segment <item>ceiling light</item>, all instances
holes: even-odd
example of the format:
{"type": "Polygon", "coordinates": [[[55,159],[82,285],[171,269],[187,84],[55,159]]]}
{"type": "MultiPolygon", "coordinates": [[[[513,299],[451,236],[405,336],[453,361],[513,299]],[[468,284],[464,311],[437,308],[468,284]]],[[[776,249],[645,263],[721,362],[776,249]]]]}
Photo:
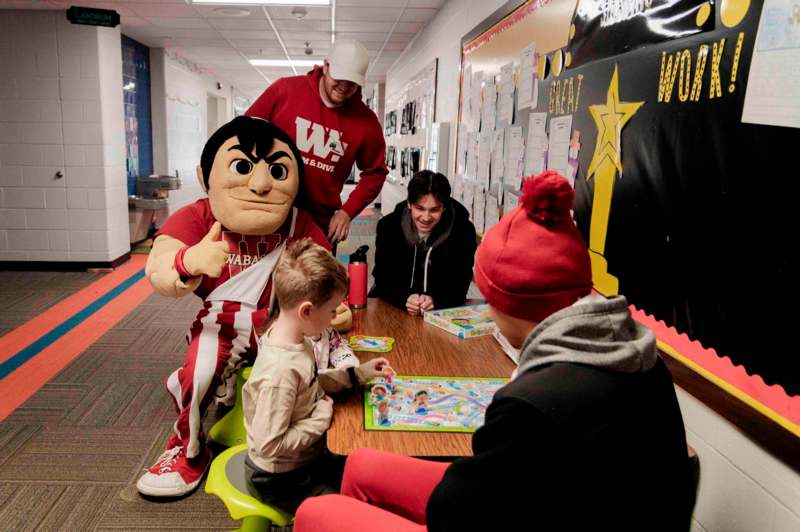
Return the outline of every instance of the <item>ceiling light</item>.
{"type": "Polygon", "coordinates": [[[326,5],[324,6],[330,5],[330,0],[297,0],[293,1],[289,0],[190,0],[195,4],[228,5],[326,5]]]}
{"type": "Polygon", "coordinates": [[[249,61],[251,65],[265,67],[309,67],[323,64],[323,60],[292,60],[262,59],[250,59],[249,61]]]}
{"type": "Polygon", "coordinates": [[[234,7],[221,7],[213,9],[214,12],[225,16],[236,17],[242,17],[249,16],[251,12],[247,9],[234,7]]]}

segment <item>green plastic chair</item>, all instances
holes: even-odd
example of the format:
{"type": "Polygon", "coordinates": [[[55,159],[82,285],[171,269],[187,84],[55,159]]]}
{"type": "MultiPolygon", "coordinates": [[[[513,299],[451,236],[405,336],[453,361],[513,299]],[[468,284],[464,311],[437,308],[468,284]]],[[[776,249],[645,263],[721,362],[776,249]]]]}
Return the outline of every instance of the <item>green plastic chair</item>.
{"type": "Polygon", "coordinates": [[[272,524],[283,527],[292,523],[293,516],[278,509],[265,504],[249,494],[245,478],[245,467],[244,463],[247,452],[247,445],[243,444],[227,449],[214,459],[211,465],[205,487],[206,493],[215,495],[220,498],[225,505],[233,519],[242,522],[238,532],[251,532],[268,530],[272,524]]]}
{"type": "Polygon", "coordinates": [[[242,368],[237,372],[236,395],[234,407],[222,418],[213,425],[209,432],[210,439],[220,445],[227,447],[231,447],[246,443],[246,433],[244,425],[244,421],[242,399],[242,388],[244,384],[248,379],[253,368],[250,366],[242,368]]]}

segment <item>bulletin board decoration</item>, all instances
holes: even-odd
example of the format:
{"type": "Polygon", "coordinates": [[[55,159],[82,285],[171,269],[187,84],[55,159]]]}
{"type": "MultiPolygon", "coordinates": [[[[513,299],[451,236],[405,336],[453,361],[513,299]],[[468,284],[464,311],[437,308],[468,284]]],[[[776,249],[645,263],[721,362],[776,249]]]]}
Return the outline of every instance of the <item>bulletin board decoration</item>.
{"type": "Polygon", "coordinates": [[[749,375],[743,365],[735,365],[729,356],[721,356],[712,348],[706,348],[698,341],[693,341],[685,334],[679,333],[674,327],[631,305],[631,312],[635,319],[655,332],[659,349],[735,397],[795,435],[800,437],[800,396],[789,396],[781,385],[769,385],[758,375],[749,375]]]}
{"type": "MultiPolygon", "coordinates": [[[[577,67],[574,54],[570,65],[543,81],[540,92],[550,115],[572,114],[572,127],[580,131],[589,150],[581,151],[576,179],[575,221],[589,245],[595,289],[607,295],[624,294],[632,305],[635,317],[655,331],[662,351],[800,437],[800,360],[786,354],[796,342],[793,315],[781,311],[787,290],[792,291],[797,264],[785,243],[795,239],[799,228],[793,210],[800,188],[786,173],[786,160],[776,155],[800,144],[800,130],[741,123],[742,111],[762,2],[751,1],[735,22],[724,15],[735,1],[714,4],[680,3],[688,14],[681,19],[697,27],[686,36],[652,42],[649,37],[625,52],[593,56],[577,67]]],[[[614,31],[629,42],[638,42],[620,27],[595,25],[596,35],[583,35],[584,42],[595,41],[614,31]]],[[[587,4],[600,5],[599,0],[580,0],[578,11],[587,4]]],[[[577,48],[571,40],[564,49],[569,56],[577,48]]],[[[653,0],[654,9],[665,3],[653,0]]]]}
{"type": "Polygon", "coordinates": [[[596,2],[578,2],[570,31],[571,35],[568,52],[570,66],[576,67],[598,58],[604,58],[624,53],[640,47],[674,39],[678,36],[685,37],[714,29],[714,19],[711,6],[708,0],[651,0],[647,2],[619,2],[605,9],[598,9],[596,2]]]}
{"type": "Polygon", "coordinates": [[[463,48],[463,53],[470,53],[483,45],[501,33],[512,27],[540,7],[548,4],[553,0],[535,0],[524,3],[520,6],[509,15],[503,18],[500,22],[489,29],[470,42],[467,46],[463,48]]]}
{"type": "MultiPolygon", "coordinates": [[[[720,0],[716,2],[681,2],[686,35],[665,39],[632,34],[636,26],[584,27],[573,18],[567,40],[556,50],[536,46],[551,68],[540,77],[535,113],[545,113],[548,130],[554,119],[569,118],[570,147],[584,145],[574,156],[575,221],[590,247],[595,288],[606,295],[626,295],[635,318],[655,331],[660,350],[800,438],[800,357],[795,356],[797,342],[795,313],[784,311],[786,299],[796,300],[798,263],[793,249],[800,227],[796,205],[800,187],[791,159],[800,143],[800,129],[742,123],[742,112],[763,4],[771,0],[720,0]],[[616,31],[620,40],[637,44],[623,50],[608,48],[605,54],[583,55],[582,46],[616,31]]],[[[497,44],[509,40],[482,38],[494,29],[480,26],[461,42],[464,50],[475,50],[480,38],[480,56],[494,55],[497,44]]],[[[509,11],[522,25],[541,15],[524,4],[525,12],[511,5],[509,11]]],[[[620,3],[601,0],[578,0],[575,5],[600,10],[620,3]]],[[[461,110],[465,104],[464,79],[471,63],[462,59],[461,110]]],[[[492,21],[510,35],[510,21],[494,15],[492,21]]],[[[667,1],[652,0],[651,9],[663,8],[667,1]]],[[[501,64],[521,51],[517,50],[498,60],[501,64]]],[[[472,190],[464,180],[463,198],[472,190]]],[[[636,16],[647,18],[653,14],[646,10],[636,16]]]]}

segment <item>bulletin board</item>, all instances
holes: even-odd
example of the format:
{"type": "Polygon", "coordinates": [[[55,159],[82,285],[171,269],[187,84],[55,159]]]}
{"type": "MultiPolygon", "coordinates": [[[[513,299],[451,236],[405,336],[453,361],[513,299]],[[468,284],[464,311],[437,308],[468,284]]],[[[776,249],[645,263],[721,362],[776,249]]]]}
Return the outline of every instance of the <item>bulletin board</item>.
{"type": "MultiPolygon", "coordinates": [[[[751,59],[774,48],[796,50],[800,45],[800,25],[783,27],[779,46],[761,35],[773,35],[784,2],[767,0],[610,2],[598,0],[510,2],[462,40],[461,88],[454,191],[484,228],[489,228],[488,208],[513,208],[520,183],[510,173],[540,158],[544,150],[545,167],[557,169],[571,180],[576,191],[575,220],[590,249],[595,289],[607,295],[624,294],[636,318],[656,332],[661,350],[795,435],[800,437],[800,372],[794,311],[785,302],[797,300],[798,284],[794,247],[800,228],[794,209],[800,186],[793,156],[800,144],[800,128],[745,122],[745,98],[761,97],[762,111],[771,96],[791,106],[791,61],[774,62],[751,72],[751,59]],[[511,123],[492,122],[484,133],[485,109],[477,121],[473,104],[500,93],[503,65],[513,62],[515,111],[511,123]],[[538,96],[534,105],[518,109],[523,49],[535,41],[538,96]],[[480,175],[482,140],[491,139],[489,153],[499,140],[498,128],[504,129],[504,156],[489,156],[489,178],[480,175]],[[522,128],[514,137],[525,139],[523,161],[508,161],[510,127],[522,128]],[[484,73],[479,92],[475,90],[476,72],[484,73]],[[496,161],[503,161],[502,172],[492,173],[496,161]],[[544,134],[529,135],[531,129],[544,126],[544,134]],[[546,113],[541,121],[530,118],[535,113],[546,113]],[[748,83],[759,89],[748,94],[748,83]],[[562,8],[573,12],[565,20],[562,8]]],[[[790,109],[773,123],[792,121],[790,109]]]]}
{"type": "Polygon", "coordinates": [[[430,153],[431,127],[435,119],[435,108],[438,59],[434,59],[422,69],[398,91],[386,98],[384,121],[384,133],[387,146],[387,165],[389,172],[387,179],[404,187],[412,175],[417,171],[423,169],[430,153]]]}

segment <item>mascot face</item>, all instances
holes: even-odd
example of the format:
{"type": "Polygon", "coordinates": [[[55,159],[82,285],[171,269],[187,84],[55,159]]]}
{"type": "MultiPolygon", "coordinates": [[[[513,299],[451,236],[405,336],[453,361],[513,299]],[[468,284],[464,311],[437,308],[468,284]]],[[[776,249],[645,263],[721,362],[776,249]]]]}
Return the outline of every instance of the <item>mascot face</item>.
{"type": "Polygon", "coordinates": [[[288,137],[283,140],[274,135],[276,128],[270,123],[250,117],[238,117],[217,131],[208,141],[198,173],[208,193],[211,210],[214,216],[226,229],[247,235],[262,235],[276,232],[289,216],[300,186],[301,172],[297,149],[288,137]],[[211,149],[218,145],[211,162],[211,149]],[[241,126],[231,130],[230,125],[241,126]]]}

